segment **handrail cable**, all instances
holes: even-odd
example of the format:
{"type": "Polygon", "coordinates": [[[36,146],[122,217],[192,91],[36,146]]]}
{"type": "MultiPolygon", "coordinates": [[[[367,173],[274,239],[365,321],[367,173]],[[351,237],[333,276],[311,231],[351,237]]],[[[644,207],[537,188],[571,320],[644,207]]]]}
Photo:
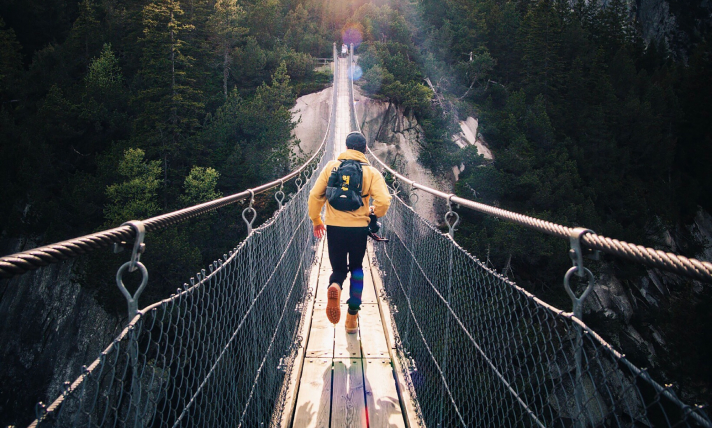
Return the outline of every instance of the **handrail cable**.
{"type": "MultiPolygon", "coordinates": [[[[697,279],[712,282],[712,264],[657,250],[613,239],[588,231],[580,237],[581,243],[590,249],[602,251],[697,279]]],[[[708,420],[697,412],[698,408],[689,406],[682,402],[671,389],[668,384],[664,387],[655,382],[646,369],[639,369],[588,326],[572,312],[567,313],[548,304],[485,266],[480,264],[483,269],[502,279],[540,307],[548,311],[553,315],[565,317],[584,331],[630,370],[633,374],[649,383],[657,393],[662,395],[682,409],[686,416],[690,416],[703,427],[712,426],[708,420]]],[[[420,184],[400,174],[381,161],[371,150],[367,148],[370,155],[391,174],[398,179],[411,185],[413,189],[419,189],[448,201],[448,205],[455,203],[483,213],[508,220],[526,227],[569,240],[575,229],[483,204],[442,192],[420,184]]],[[[416,264],[426,282],[462,329],[473,345],[500,379],[523,407],[535,424],[542,425],[534,413],[495,366],[465,326],[450,303],[427,277],[426,273],[417,261],[415,255],[405,244],[397,232],[393,231],[416,264]]],[[[397,272],[394,272],[408,307],[425,346],[428,344],[413,313],[409,295],[405,290],[397,272]]],[[[353,128],[361,131],[355,111],[353,80],[351,78],[349,90],[353,107],[351,111],[351,123],[353,128]]],[[[480,262],[452,240],[453,244],[476,263],[480,262]]],[[[349,67],[353,68],[353,45],[351,45],[349,67]]],[[[415,214],[414,209],[406,204],[395,194],[396,199],[415,214]]],[[[437,361],[433,361],[444,383],[443,374],[437,361]]],[[[387,253],[386,257],[393,264],[387,253]]]]}
{"type": "MultiPolygon", "coordinates": [[[[582,245],[593,250],[597,250],[653,267],[671,271],[692,278],[712,283],[712,263],[707,262],[659,250],[606,237],[589,231],[581,236],[580,240],[582,245]]],[[[368,153],[384,168],[393,176],[416,189],[420,189],[437,197],[488,215],[508,220],[522,226],[564,239],[570,239],[575,229],[569,227],[480,203],[439,191],[411,180],[389,167],[382,161],[367,147],[368,153]]],[[[355,108],[351,108],[351,125],[360,132],[361,128],[356,117],[355,108]]],[[[350,95],[353,103],[353,79],[350,79],[350,95]]]]}
{"type": "MultiPolygon", "coordinates": [[[[642,263],[648,266],[662,269],[699,280],[712,283],[712,263],[706,262],[676,254],[606,237],[589,231],[581,236],[581,244],[593,250],[597,250],[630,260],[642,263]]],[[[409,184],[412,188],[422,190],[442,199],[449,200],[454,203],[488,215],[508,220],[522,226],[564,239],[569,239],[574,229],[569,227],[484,204],[463,198],[434,189],[411,180],[389,167],[383,162],[368,147],[368,152],[382,167],[399,180],[409,184]]]]}
{"type": "Polygon", "coordinates": [[[292,365],[296,357],[295,334],[306,313],[289,309],[299,307],[311,296],[305,268],[313,263],[316,247],[305,207],[309,190],[318,176],[318,169],[330,158],[333,145],[337,89],[334,84],[329,120],[322,142],[310,159],[295,171],[277,180],[237,194],[144,221],[147,231],[157,230],[278,186],[304,172],[304,182],[298,185],[296,194],[234,249],[199,272],[171,296],[134,312],[125,328],[73,382],[65,382],[63,391],[48,406],[41,402],[35,407],[36,419],[29,427],[56,426],[105,426],[110,419],[122,426],[224,426],[229,425],[256,426],[259,422],[280,415],[283,409],[282,384],[289,384],[292,365]],[[214,398],[220,394],[242,394],[249,399],[216,410],[211,406],[218,405],[214,398]],[[254,339],[259,330],[272,339],[267,343],[255,344],[254,339]],[[284,307],[278,317],[265,316],[272,313],[275,305],[284,307]],[[254,357],[260,364],[248,365],[248,357],[254,357]]]}
{"type": "MultiPolygon", "coordinates": [[[[11,278],[42,267],[110,246],[111,244],[129,240],[136,236],[136,231],[131,225],[123,225],[118,227],[47,245],[5,256],[0,257],[0,278],[11,278]]],[[[325,146],[327,140],[328,130],[322,143],[310,158],[298,168],[285,176],[254,188],[235,194],[161,215],[153,217],[143,221],[146,232],[151,232],[166,228],[229,205],[274,188],[297,176],[315,161],[325,146]]]]}

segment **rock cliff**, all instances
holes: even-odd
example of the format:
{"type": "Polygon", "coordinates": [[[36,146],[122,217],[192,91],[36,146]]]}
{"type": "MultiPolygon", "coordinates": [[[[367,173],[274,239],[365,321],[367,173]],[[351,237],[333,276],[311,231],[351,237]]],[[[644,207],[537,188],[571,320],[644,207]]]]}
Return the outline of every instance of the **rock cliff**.
{"type": "MultiPolygon", "coordinates": [[[[93,295],[79,284],[73,271],[75,262],[70,261],[48,266],[13,279],[0,282],[0,379],[0,426],[14,425],[25,426],[34,418],[34,406],[39,400],[48,404],[61,394],[65,382],[74,381],[81,373],[81,368],[95,360],[120,330],[122,320],[108,314],[97,302],[93,295]]],[[[28,249],[34,246],[18,240],[6,243],[6,254],[28,249]]]]}

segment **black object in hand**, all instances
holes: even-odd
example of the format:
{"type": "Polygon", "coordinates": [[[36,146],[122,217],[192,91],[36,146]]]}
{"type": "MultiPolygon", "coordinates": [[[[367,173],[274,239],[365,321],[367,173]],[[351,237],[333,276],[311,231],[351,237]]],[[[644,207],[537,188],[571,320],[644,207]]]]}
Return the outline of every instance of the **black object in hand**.
{"type": "Polygon", "coordinates": [[[369,229],[370,232],[375,234],[376,233],[380,230],[380,223],[376,220],[378,220],[377,216],[374,214],[370,214],[369,216],[370,220],[369,229]]]}

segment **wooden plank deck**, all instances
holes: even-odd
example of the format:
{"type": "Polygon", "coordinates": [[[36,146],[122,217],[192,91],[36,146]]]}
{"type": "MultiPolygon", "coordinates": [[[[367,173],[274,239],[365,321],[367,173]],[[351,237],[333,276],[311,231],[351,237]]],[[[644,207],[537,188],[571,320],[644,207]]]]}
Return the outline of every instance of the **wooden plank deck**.
{"type": "Polygon", "coordinates": [[[322,262],[314,267],[320,271],[311,275],[312,280],[316,279],[313,309],[301,376],[298,382],[292,426],[296,428],[309,427],[373,427],[407,427],[401,405],[389,347],[371,273],[370,257],[364,258],[365,270],[364,293],[372,302],[362,304],[359,316],[359,333],[347,334],[344,327],[347,309],[349,279],[345,281],[342,296],[342,314],[340,322],[335,326],[327,320],[325,310],[329,275],[331,271],[326,241],[317,249],[323,253],[316,256],[322,262]]]}

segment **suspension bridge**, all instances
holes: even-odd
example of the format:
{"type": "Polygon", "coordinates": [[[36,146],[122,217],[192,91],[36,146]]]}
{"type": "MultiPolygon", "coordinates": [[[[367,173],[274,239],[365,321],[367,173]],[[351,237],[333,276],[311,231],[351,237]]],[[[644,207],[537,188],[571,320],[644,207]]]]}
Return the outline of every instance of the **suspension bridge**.
{"type": "Polygon", "coordinates": [[[224,427],[453,427],[712,427],[706,409],[680,401],[671,385],[661,385],[644,369],[636,367],[582,321],[582,304],[593,285],[593,276],[585,266],[586,257],[601,251],[708,282],[712,281],[712,264],[607,238],[585,229],[565,227],[460,198],[413,182],[371,156],[372,162],[395,179],[391,209],[383,221],[383,231],[390,243],[369,245],[365,267],[365,280],[358,335],[347,335],[342,325],[330,325],[324,312],[330,267],[324,241],[314,239],[306,207],[308,192],[324,164],[344,149],[345,134],[360,127],[353,104],[352,55],[340,59],[334,47],[334,82],[329,127],[319,148],[307,162],[283,178],[237,194],[142,221],[132,221],[116,228],[0,258],[0,276],[9,277],[113,245],[132,247],[131,258],[117,271],[117,284],[128,303],[129,324],[50,404],[38,403],[31,427],[224,427]],[[453,203],[569,240],[573,266],[565,275],[564,287],[573,302],[570,312],[548,305],[463,250],[453,239],[459,221],[453,203]],[[248,238],[163,300],[139,309],[139,296],[148,283],[148,268],[140,262],[144,235],[242,200],[250,201],[242,216],[248,226],[248,238]],[[448,234],[421,218],[410,205],[414,190],[428,192],[446,201],[448,234]],[[254,194],[273,191],[280,208],[267,223],[254,227],[254,194]],[[139,271],[144,279],[136,291],[129,292],[122,282],[125,271],[139,271]],[[298,190],[287,198],[282,186],[293,179],[298,190]],[[582,278],[582,292],[568,283],[575,275],[582,278]]]}

